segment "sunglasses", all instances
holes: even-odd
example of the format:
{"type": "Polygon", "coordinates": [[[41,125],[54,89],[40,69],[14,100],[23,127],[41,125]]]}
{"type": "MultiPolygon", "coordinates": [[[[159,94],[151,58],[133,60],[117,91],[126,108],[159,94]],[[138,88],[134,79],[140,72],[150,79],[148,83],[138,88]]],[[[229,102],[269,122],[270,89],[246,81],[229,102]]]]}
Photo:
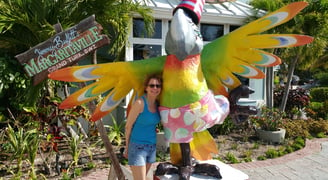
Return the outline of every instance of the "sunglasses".
{"type": "Polygon", "coordinates": [[[156,88],[154,87],[158,88],[161,88],[161,85],[159,84],[149,84],[148,86],[151,88],[156,88]]]}

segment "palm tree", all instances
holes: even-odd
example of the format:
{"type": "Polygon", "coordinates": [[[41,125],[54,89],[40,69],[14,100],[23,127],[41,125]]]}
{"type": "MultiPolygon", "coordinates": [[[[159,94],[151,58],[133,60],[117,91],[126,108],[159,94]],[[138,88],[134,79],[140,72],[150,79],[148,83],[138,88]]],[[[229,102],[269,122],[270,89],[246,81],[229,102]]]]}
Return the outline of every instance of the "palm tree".
{"type": "Polygon", "coordinates": [[[132,21],[131,20],[134,14],[138,14],[144,19],[147,31],[151,33],[153,30],[153,25],[154,21],[151,15],[151,9],[143,5],[143,3],[136,3],[131,0],[81,0],[77,1],[73,0],[0,0],[0,61],[6,63],[4,70],[0,70],[0,82],[3,83],[0,87],[0,98],[1,102],[6,102],[2,109],[16,109],[17,112],[12,114],[18,114],[20,105],[18,103],[31,106],[36,105],[46,92],[46,81],[36,86],[32,86],[30,80],[25,74],[22,69],[13,56],[23,52],[55,35],[54,24],[61,23],[63,29],[73,26],[85,18],[94,14],[97,22],[104,27],[103,33],[109,35],[111,42],[108,51],[112,56],[117,57],[123,50],[128,37],[132,21]],[[19,102],[14,99],[21,99],[19,102]]]}
{"type": "MultiPolygon", "coordinates": [[[[55,35],[54,24],[60,23],[64,29],[72,26],[84,19],[94,14],[97,22],[103,26],[103,33],[108,35],[111,40],[108,52],[114,56],[118,56],[122,52],[127,40],[134,14],[138,14],[144,19],[146,30],[149,33],[153,31],[153,25],[154,21],[151,15],[151,9],[142,5],[146,2],[136,3],[132,0],[81,0],[77,1],[73,0],[0,0],[0,62],[6,63],[5,69],[0,69],[0,102],[8,102],[3,106],[0,109],[16,109],[18,115],[24,105],[33,106],[37,106],[45,100],[45,95],[49,93],[53,88],[48,88],[49,84],[45,81],[36,86],[32,86],[30,81],[23,72],[23,68],[19,66],[14,56],[25,51],[55,35]]],[[[124,179],[124,176],[120,170],[117,160],[109,144],[106,149],[114,164],[115,169],[119,179],[124,179]]],[[[108,138],[102,130],[101,134],[105,143],[109,143],[108,138]]],[[[98,127],[99,131],[104,129],[98,127]]],[[[0,113],[0,118],[4,113],[0,113]]]]}
{"type": "MultiPolygon", "coordinates": [[[[275,29],[275,33],[287,33],[304,34],[309,35],[314,37],[315,39],[311,44],[304,46],[282,49],[278,49],[277,53],[288,66],[287,82],[285,86],[284,96],[281,104],[279,108],[281,111],[285,110],[288,95],[293,74],[296,67],[301,68],[309,68],[313,62],[319,59],[320,56],[323,55],[324,51],[327,46],[328,40],[327,36],[328,28],[327,24],[328,22],[328,5],[327,1],[321,0],[317,1],[309,1],[309,6],[302,11],[292,20],[276,28],[275,29]]],[[[285,0],[276,1],[264,0],[252,0],[251,5],[255,8],[259,8],[268,11],[272,11],[277,9],[282,6],[295,1],[285,0]]]]}
{"type": "Polygon", "coordinates": [[[312,64],[311,69],[311,70],[326,71],[328,68],[328,50],[325,51],[327,52],[316,61],[312,64]]]}

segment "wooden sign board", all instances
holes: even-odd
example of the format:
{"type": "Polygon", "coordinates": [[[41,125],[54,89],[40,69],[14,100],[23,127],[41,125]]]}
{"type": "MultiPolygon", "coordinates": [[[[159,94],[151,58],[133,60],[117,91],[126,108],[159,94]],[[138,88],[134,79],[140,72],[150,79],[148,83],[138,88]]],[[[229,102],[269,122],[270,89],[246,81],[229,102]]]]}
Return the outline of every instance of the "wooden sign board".
{"type": "Polygon", "coordinates": [[[109,38],[105,35],[101,35],[102,26],[95,21],[95,16],[93,15],[83,20],[78,24],[72,27],[65,31],[59,33],[54,36],[46,41],[37,45],[29,50],[16,56],[17,60],[23,65],[25,71],[29,77],[33,77],[33,84],[35,85],[41,82],[46,79],[48,74],[62,68],[75,64],[82,59],[95,50],[109,43],[109,38]]]}

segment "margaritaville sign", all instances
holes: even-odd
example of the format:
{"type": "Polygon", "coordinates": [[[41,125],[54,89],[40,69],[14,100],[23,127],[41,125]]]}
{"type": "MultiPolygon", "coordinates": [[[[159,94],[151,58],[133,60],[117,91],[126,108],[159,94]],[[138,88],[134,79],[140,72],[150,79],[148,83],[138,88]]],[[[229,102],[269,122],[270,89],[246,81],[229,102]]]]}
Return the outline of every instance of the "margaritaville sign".
{"type": "Polygon", "coordinates": [[[25,71],[29,77],[33,77],[34,85],[35,85],[46,79],[48,74],[57,70],[64,67],[72,65],[77,63],[77,61],[83,58],[95,50],[109,43],[109,38],[105,35],[101,35],[102,26],[95,21],[95,16],[91,16],[81,21],[79,24],[72,27],[65,31],[59,33],[54,36],[46,41],[38,45],[23,53],[16,56],[16,57],[23,66],[25,71]]]}

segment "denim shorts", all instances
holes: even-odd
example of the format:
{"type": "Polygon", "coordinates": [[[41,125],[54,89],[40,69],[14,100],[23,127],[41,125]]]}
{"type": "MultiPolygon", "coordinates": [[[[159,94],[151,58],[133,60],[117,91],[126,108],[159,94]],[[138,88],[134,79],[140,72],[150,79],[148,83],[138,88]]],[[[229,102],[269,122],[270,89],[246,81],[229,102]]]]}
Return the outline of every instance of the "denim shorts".
{"type": "Polygon", "coordinates": [[[129,143],[128,156],[128,165],[137,166],[143,166],[147,164],[145,163],[154,163],[156,160],[156,144],[139,144],[131,142],[129,143]]]}

